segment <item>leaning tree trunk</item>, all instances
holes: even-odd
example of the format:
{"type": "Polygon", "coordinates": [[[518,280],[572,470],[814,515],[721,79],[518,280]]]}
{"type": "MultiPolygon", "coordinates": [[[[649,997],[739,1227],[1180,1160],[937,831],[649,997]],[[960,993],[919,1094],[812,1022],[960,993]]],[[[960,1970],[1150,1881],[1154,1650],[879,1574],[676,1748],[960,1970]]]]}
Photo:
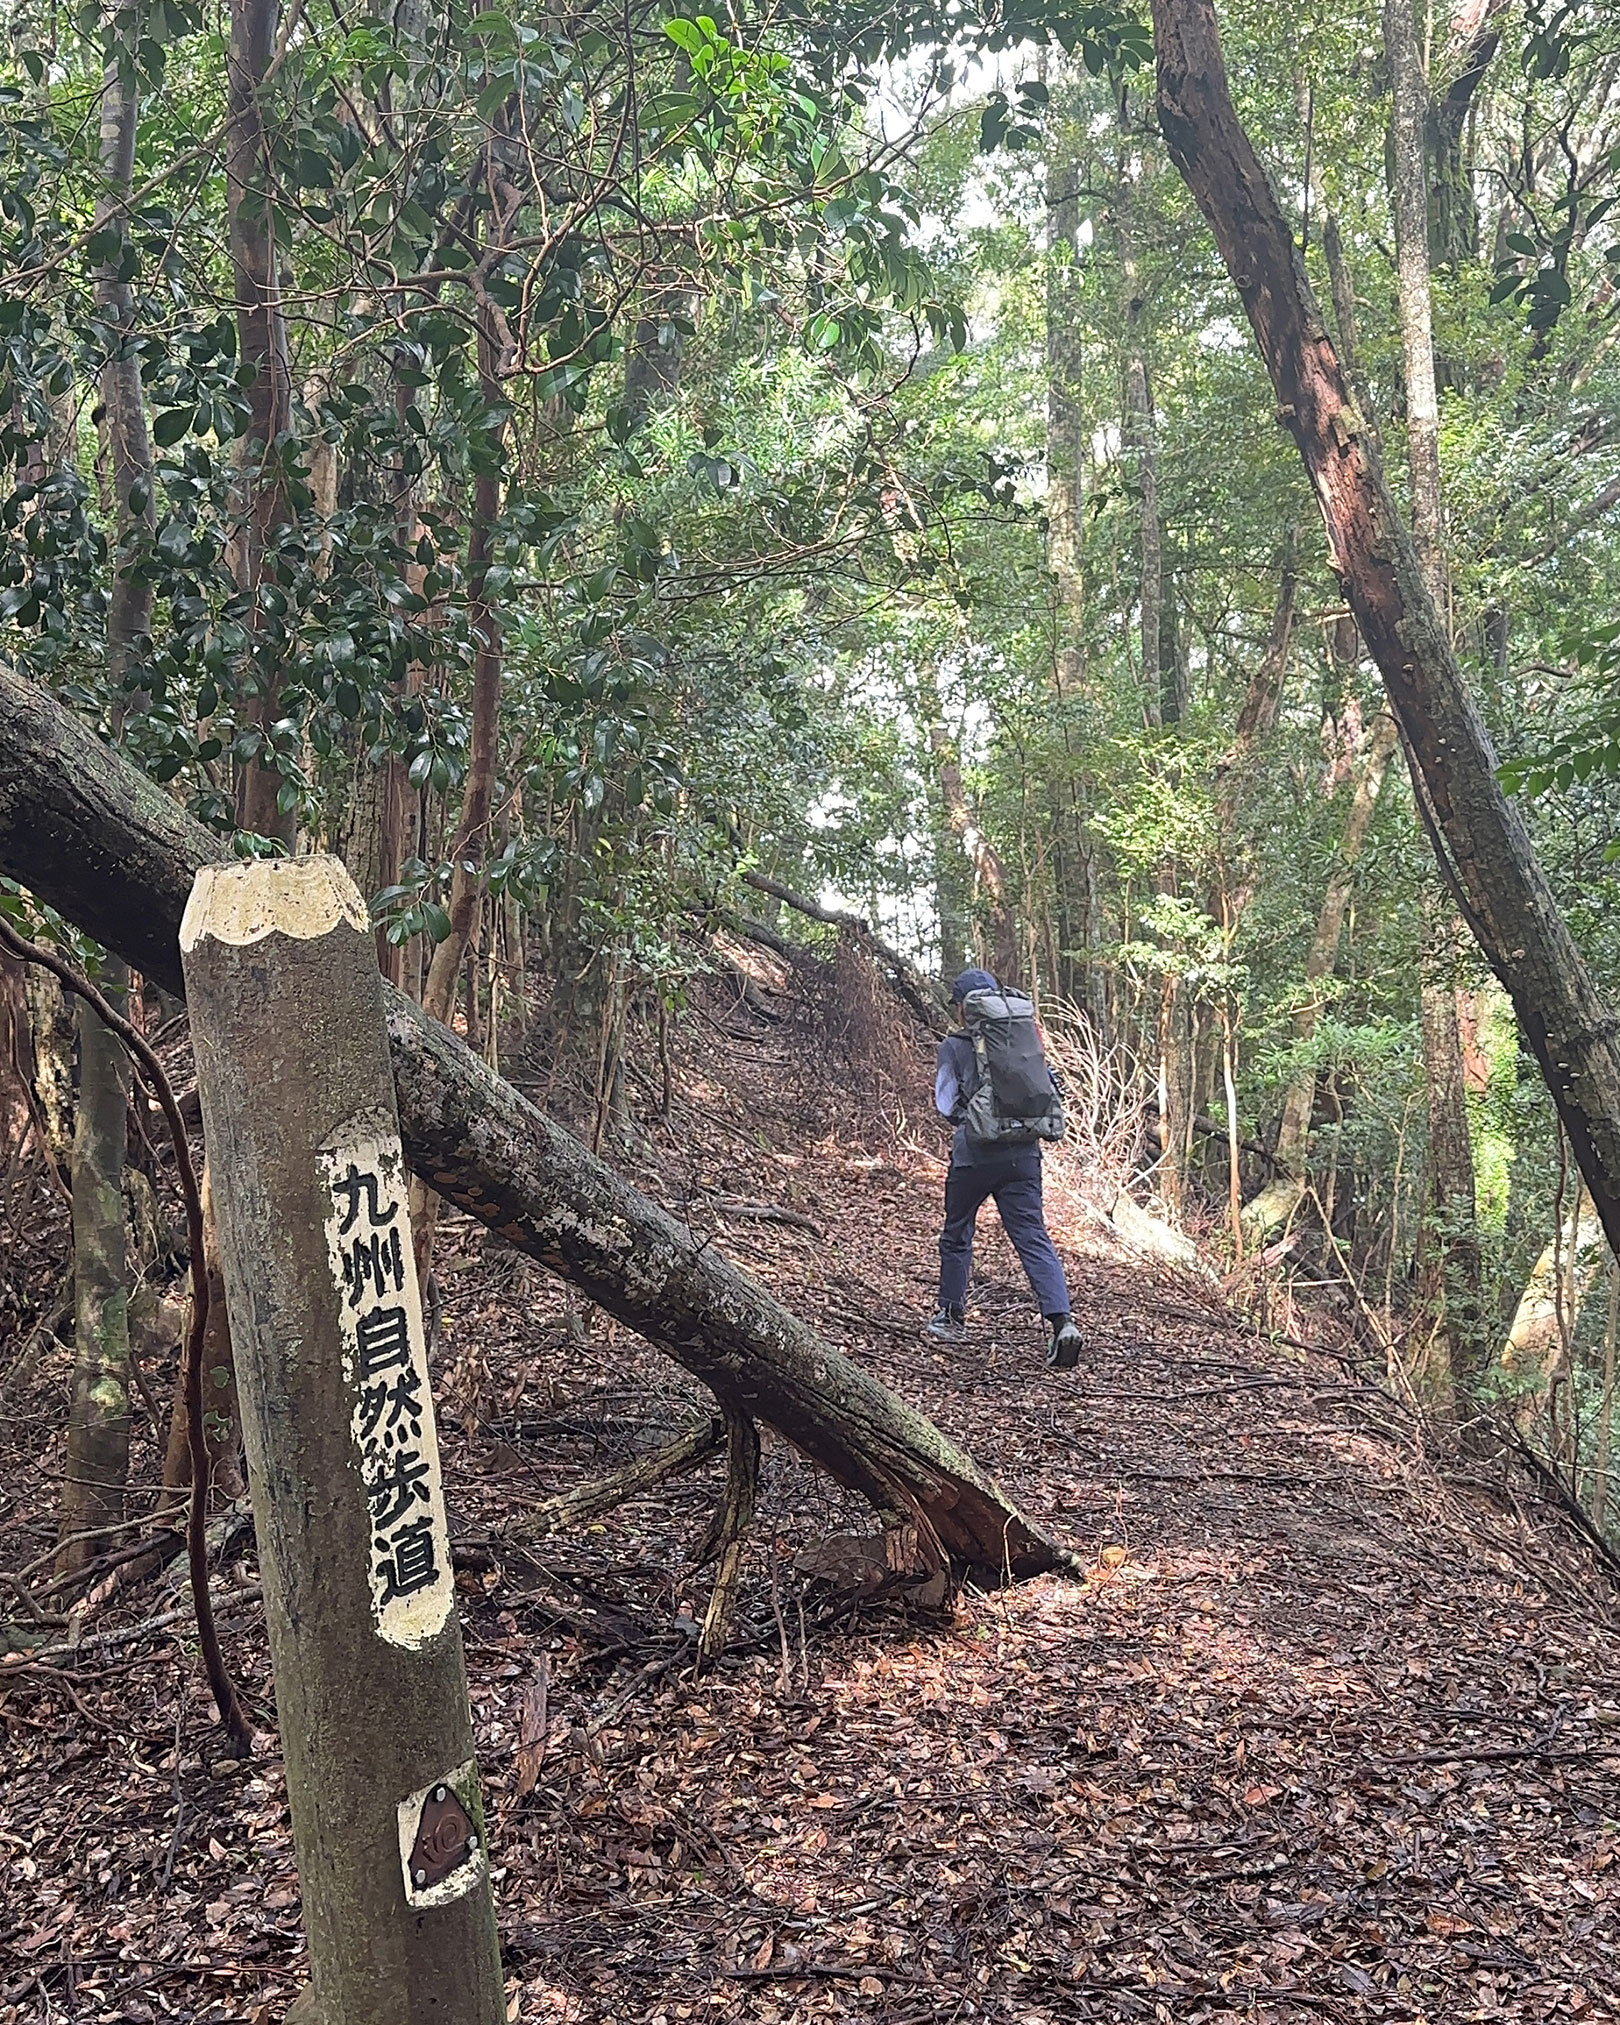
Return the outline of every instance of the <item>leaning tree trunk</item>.
{"type": "MultiPolygon", "coordinates": [[[[75,1307],[75,1357],[61,1499],[58,1574],[76,1572],[112,1544],[105,1531],[124,1519],[130,1443],[128,1274],[123,1180],[130,1073],[123,1045],[85,1001],[78,1007],[80,1087],[73,1151],[73,1240],[75,1307]]],[[[128,993],[128,971],[120,962],[108,960],[100,978],[101,991],[120,1012],[128,993]]]]}
{"type": "MultiPolygon", "coordinates": [[[[1057,1566],[1064,1556],[961,1450],[852,1361],[839,1354],[696,1236],[606,1167],[401,994],[385,992],[402,1130],[408,1161],[440,1193],[572,1283],[703,1381],[727,1407],[769,1424],[884,1514],[905,1517],[958,1564],[1021,1575],[1057,1566]]],[[[195,871],[220,855],[221,844],[154,785],[112,753],[53,699],[0,666],[0,867],[168,989],[180,990],[177,931],[195,871]]]]}
{"type": "Polygon", "coordinates": [[[1497,782],[1495,752],[1423,581],[1414,549],[1383,476],[1366,421],[1352,399],[1289,229],[1254,150],[1232,107],[1211,0],[1153,0],[1160,120],[1169,149],[1211,227],[1245,307],[1276,391],[1279,415],[1293,434],[1318,497],[1333,557],[1369,650],[1380,669],[1412,766],[1422,817],[1446,880],[1485,956],[1512,999],[1522,1036],[1536,1056],[1611,1243],[1620,1248],[1620,1043],[1615,1022],[1564,922],[1521,819],[1497,782]]]}

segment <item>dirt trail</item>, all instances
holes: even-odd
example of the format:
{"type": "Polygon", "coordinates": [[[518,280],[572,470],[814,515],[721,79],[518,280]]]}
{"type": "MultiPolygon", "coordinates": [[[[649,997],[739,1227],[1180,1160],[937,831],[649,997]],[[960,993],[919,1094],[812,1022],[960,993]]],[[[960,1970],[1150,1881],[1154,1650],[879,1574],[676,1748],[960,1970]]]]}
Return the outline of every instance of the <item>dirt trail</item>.
{"type": "MultiPolygon", "coordinates": [[[[1068,1250],[1089,1355],[1073,1377],[1045,1372],[1028,1298],[999,1235],[983,1246],[969,1343],[945,1351],[923,1341],[940,1170],[915,1153],[857,1156],[833,1143],[776,1153],[711,1094],[683,1165],[659,1154],[666,1196],[959,1439],[1084,1556],[1092,1574],[965,1596],[949,1619],[828,1603],[795,1572],[793,1555],[814,1534],[867,1519],[772,1442],[735,1653],[695,1681],[689,1641],[708,1583],[686,1563],[717,1486],[714,1470],[624,1508],[585,1534],[519,1550],[507,1538],[530,1503],[659,1439],[701,1405],[682,1376],[458,1224],[447,1232],[446,1477],[457,1485],[470,1670],[495,1838],[503,1941],[523,2018],[592,2021],[879,2019],[1428,2020],[1619,2019],[1620,1644],[1598,1579],[1540,1517],[1443,1485],[1418,1453],[1404,1412],[1328,1359],[1271,1350],[1216,1313],[1195,1284],[1102,1251],[1068,1250]],[[722,1213],[740,1200],[789,1208],[813,1229],[722,1213]],[[533,1789],[520,1796],[521,1744],[545,1737],[533,1789]]],[[[278,2020],[300,1977],[296,1890],[277,1759],[216,1766],[185,1623],[84,1657],[71,1688],[10,1683],[0,1893],[0,2020],[278,2020]]],[[[270,1712],[256,1604],[226,1613],[230,1647],[261,1722],[270,1712]]],[[[149,1589],[108,1627],[150,1617],[173,1598],[149,1589]]]]}

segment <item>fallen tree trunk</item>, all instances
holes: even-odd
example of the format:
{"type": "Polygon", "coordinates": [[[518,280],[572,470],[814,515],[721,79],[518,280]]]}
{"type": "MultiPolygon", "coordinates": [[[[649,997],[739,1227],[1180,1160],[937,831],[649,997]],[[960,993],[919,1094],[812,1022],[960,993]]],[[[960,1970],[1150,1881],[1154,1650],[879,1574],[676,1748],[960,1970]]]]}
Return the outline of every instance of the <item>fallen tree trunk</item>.
{"type": "Polygon", "coordinates": [[[1492,744],[1425,585],[1416,550],[1382,473],[1369,423],[1356,407],[1294,240],[1256,152],[1232,105],[1212,0],[1152,0],[1160,125],[1170,152],[1209,225],[1245,308],[1276,393],[1278,418],[1292,433],[1316,493],[1332,555],[1368,650],[1378,666],[1409,760],[1416,803],[1445,881],[1488,962],[1511,997],[1521,1033],[1540,1067],[1612,1247],[1620,1249],[1620,1032],[1557,907],[1522,820],[1497,781],[1492,744]]]}
{"type": "MultiPolygon", "coordinates": [[[[714,1250],[589,1153],[402,994],[384,987],[403,1141],[411,1166],[445,1197],[575,1285],[702,1380],[730,1411],[764,1421],[886,1517],[910,1518],[957,1565],[1021,1575],[1047,1570],[1065,1559],[966,1454],[857,1365],[826,1344],[714,1250]]],[[[179,993],[178,923],[199,865],[223,857],[226,847],[45,693],[0,667],[0,868],[152,980],[179,993]]]]}
{"type": "MultiPolygon", "coordinates": [[[[886,971],[897,991],[937,1036],[952,1030],[944,990],[872,930],[868,922],[851,912],[825,907],[759,871],[743,872],[743,883],[813,920],[850,931],[863,941],[886,971]]],[[[744,932],[751,932],[760,925],[749,924],[744,932]]]]}

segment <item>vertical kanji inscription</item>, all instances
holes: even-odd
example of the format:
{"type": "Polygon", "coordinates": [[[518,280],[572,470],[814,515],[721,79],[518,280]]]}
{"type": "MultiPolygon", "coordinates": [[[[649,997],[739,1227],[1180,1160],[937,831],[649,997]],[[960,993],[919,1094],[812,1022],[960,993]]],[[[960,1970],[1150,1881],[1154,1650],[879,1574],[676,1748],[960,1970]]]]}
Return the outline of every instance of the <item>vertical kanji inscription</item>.
{"type": "Polygon", "coordinates": [[[344,1370],[352,1399],[351,1428],[369,1514],[368,1577],[378,1635],[399,1646],[417,1648],[442,1628],[453,1602],[453,1582],[420,1302],[409,1234],[404,1167],[398,1137],[358,1127],[321,1151],[329,1198],[326,1233],[334,1280],[340,1291],[344,1370]]]}

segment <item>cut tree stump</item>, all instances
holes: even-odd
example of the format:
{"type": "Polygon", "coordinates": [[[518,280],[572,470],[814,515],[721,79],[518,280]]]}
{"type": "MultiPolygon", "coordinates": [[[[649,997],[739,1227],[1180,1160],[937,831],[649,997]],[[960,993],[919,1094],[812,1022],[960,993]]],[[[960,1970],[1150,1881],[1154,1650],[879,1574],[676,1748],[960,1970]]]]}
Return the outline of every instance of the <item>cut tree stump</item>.
{"type": "MultiPolygon", "coordinates": [[[[1027,1519],[973,1459],[853,1361],[841,1355],[736,1268],[590,1153],[402,994],[383,987],[407,1162],[442,1195],[561,1276],[704,1382],[724,1407],[769,1425],[890,1520],[911,1520],[958,1567],[1017,1578],[1069,1564],[1069,1556],[1027,1519]]],[[[227,847],[41,689],[0,667],[0,868],[163,988],[181,991],[177,928],[198,867],[227,856],[227,847]]]]}

